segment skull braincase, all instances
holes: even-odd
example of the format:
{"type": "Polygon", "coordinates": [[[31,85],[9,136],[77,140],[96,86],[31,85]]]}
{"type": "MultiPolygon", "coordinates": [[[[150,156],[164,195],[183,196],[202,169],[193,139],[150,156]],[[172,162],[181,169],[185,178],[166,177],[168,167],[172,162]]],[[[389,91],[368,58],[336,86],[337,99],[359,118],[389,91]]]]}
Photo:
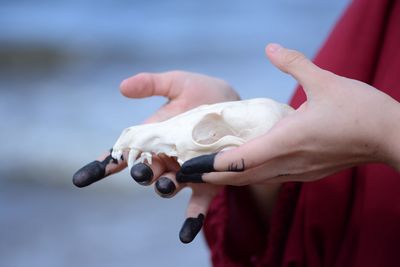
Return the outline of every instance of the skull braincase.
{"type": "Polygon", "coordinates": [[[181,163],[193,157],[209,153],[217,152],[229,147],[236,147],[254,138],[267,132],[279,120],[293,111],[291,107],[266,98],[253,99],[240,101],[226,102],[210,105],[203,105],[162,122],[133,126],[125,129],[113,147],[112,157],[120,160],[123,153],[129,151],[128,164],[129,166],[146,160],[151,163],[152,154],[158,154],[162,153],[172,157],[176,157],[179,163],[181,163]]]}

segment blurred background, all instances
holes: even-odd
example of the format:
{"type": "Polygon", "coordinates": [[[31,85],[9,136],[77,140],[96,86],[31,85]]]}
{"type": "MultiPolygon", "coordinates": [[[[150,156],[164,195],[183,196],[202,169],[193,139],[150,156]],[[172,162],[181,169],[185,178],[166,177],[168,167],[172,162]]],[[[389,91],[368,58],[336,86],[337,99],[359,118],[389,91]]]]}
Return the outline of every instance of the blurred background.
{"type": "Polygon", "coordinates": [[[0,266],[8,267],[31,266],[49,267],[60,266],[209,266],[209,257],[202,234],[189,246],[179,243],[178,233],[184,218],[185,208],[190,192],[186,190],[173,199],[160,199],[153,191],[153,187],[142,187],[133,182],[126,171],[84,189],[75,188],[71,182],[72,173],[111,147],[124,128],[141,122],[165,102],[162,98],[131,100],[121,96],[118,89],[120,81],[138,72],[157,72],[179,69],[208,74],[228,80],[243,98],[270,97],[282,102],[288,101],[295,85],[294,80],[274,69],[264,56],[264,47],[269,42],[278,42],[313,57],[347,4],[348,0],[321,1],[317,0],[193,1],[178,0],[168,1],[96,1],[92,0],[48,1],[0,1],[0,119],[1,123],[0,176],[0,266]]]}

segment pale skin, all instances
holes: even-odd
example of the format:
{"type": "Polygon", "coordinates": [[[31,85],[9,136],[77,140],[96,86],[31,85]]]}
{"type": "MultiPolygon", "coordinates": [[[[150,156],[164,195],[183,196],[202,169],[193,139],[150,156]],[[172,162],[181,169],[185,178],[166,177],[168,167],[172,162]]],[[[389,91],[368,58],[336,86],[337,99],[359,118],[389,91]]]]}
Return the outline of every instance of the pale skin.
{"type": "MultiPolygon", "coordinates": [[[[364,83],[339,76],[319,68],[299,52],[283,48],[275,44],[271,44],[266,47],[266,54],[271,63],[284,72],[294,77],[303,87],[307,96],[307,101],[291,115],[278,122],[268,133],[237,148],[216,155],[214,163],[214,172],[206,173],[202,176],[204,184],[179,184],[174,177],[180,167],[174,160],[163,156],[155,157],[151,166],[154,175],[149,184],[156,182],[161,177],[166,177],[173,181],[176,190],[166,197],[171,197],[185,186],[191,186],[194,191],[186,213],[187,217],[197,217],[199,213],[206,214],[210,202],[223,185],[250,185],[258,207],[263,207],[263,217],[267,220],[281,183],[288,181],[310,181],[322,178],[346,168],[370,162],[386,163],[400,171],[400,144],[396,141],[400,135],[400,105],[395,99],[364,83]],[[227,171],[230,165],[244,163],[244,169],[240,172],[227,171]]],[[[202,75],[178,71],[158,74],[142,73],[124,80],[121,84],[121,92],[124,96],[132,98],[141,98],[159,95],[169,98],[168,103],[159,109],[147,122],[155,122],[164,120],[202,104],[209,104],[240,99],[235,92],[227,83],[221,80],[202,75]]],[[[109,164],[106,168],[106,176],[121,170],[127,165],[124,161],[117,164],[109,164]]],[[[103,160],[109,153],[98,159],[103,160]]]]}

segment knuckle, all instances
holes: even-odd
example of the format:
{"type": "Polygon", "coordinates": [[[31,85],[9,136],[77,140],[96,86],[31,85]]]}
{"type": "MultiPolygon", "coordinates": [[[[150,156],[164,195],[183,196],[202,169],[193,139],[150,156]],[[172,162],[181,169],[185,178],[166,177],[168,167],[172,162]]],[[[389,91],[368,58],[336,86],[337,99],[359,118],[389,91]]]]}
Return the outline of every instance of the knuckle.
{"type": "Polygon", "coordinates": [[[329,71],[325,70],[321,70],[319,73],[319,77],[321,81],[323,81],[324,88],[333,89],[337,88],[338,86],[342,86],[343,80],[344,80],[343,77],[337,75],[329,71]]]}
{"type": "Polygon", "coordinates": [[[175,78],[175,80],[184,78],[186,74],[186,72],[181,70],[173,70],[166,73],[166,74],[170,75],[174,80],[175,78]]]}
{"type": "Polygon", "coordinates": [[[306,57],[301,53],[297,51],[287,51],[289,52],[285,54],[283,60],[284,63],[283,63],[285,67],[290,68],[290,67],[301,63],[306,60],[306,57]]]}

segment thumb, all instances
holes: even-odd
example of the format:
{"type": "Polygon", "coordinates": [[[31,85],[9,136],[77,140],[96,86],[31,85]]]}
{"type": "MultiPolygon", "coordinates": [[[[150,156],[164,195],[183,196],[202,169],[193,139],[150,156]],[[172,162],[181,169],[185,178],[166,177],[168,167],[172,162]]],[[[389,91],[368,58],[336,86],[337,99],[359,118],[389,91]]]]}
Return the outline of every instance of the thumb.
{"type": "Polygon", "coordinates": [[[323,79],[329,72],[326,71],[318,67],[301,53],[297,51],[288,49],[283,47],[278,44],[272,44],[267,45],[266,49],[266,54],[272,64],[279,68],[282,71],[289,74],[296,79],[298,83],[302,85],[308,97],[313,93],[314,93],[324,84],[323,79]]]}
{"type": "Polygon", "coordinates": [[[176,72],[167,72],[163,73],[140,73],[134,76],[128,78],[122,81],[120,86],[120,90],[123,95],[130,98],[143,98],[153,96],[163,96],[172,99],[176,98],[179,93],[176,88],[172,86],[176,75],[174,73],[176,72]]]}
{"type": "Polygon", "coordinates": [[[131,98],[142,98],[154,96],[164,96],[170,100],[157,111],[157,112],[147,119],[144,123],[151,123],[163,121],[181,112],[174,110],[174,105],[170,105],[170,102],[174,101],[178,97],[182,90],[180,87],[174,86],[174,81],[179,78],[179,72],[175,71],[159,73],[140,73],[134,76],[128,78],[123,81],[120,86],[121,93],[125,96],[131,98]]]}

